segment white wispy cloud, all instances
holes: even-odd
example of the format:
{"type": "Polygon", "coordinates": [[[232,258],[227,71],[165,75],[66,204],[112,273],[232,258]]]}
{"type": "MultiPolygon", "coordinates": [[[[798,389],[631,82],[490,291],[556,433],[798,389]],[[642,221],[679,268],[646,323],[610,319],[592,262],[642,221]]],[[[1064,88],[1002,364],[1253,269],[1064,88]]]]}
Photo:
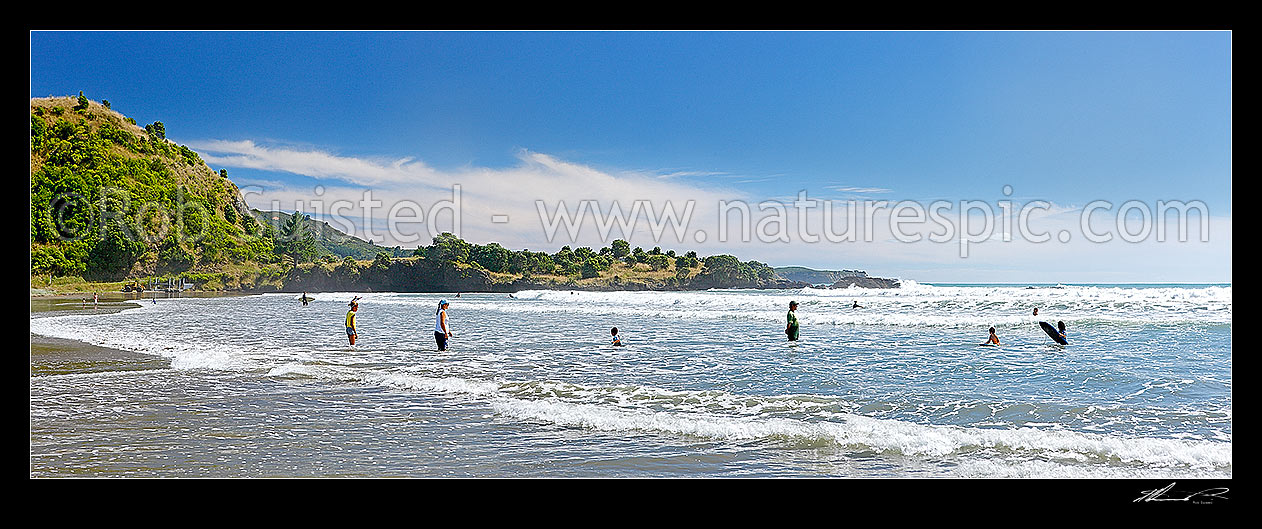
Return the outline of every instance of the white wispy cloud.
{"type": "Polygon", "coordinates": [[[832,186],[826,186],[826,189],[844,193],[869,194],[879,194],[892,192],[891,189],[872,187],[845,186],[841,185],[834,185],[832,186]]]}
{"type": "Polygon", "coordinates": [[[237,141],[212,140],[199,142],[190,142],[189,146],[199,152],[204,160],[211,165],[285,172],[323,179],[334,179],[361,185],[420,183],[435,179],[440,174],[421,162],[406,158],[389,161],[381,161],[336,155],[317,150],[298,150],[290,148],[261,146],[250,140],[237,141]]]}
{"type": "MultiPolygon", "coordinates": [[[[441,171],[413,158],[377,159],[343,156],[312,149],[298,149],[240,141],[212,140],[189,142],[211,166],[245,168],[302,175],[322,183],[320,192],[290,184],[251,190],[246,198],[254,207],[289,209],[340,204],[339,215],[353,219],[356,225],[366,228],[403,201],[418,204],[423,214],[453,198],[453,190],[459,185],[462,235],[471,240],[539,248],[571,244],[569,240],[553,243],[541,240],[544,226],[536,201],[542,201],[548,214],[561,207],[574,212],[584,200],[603,215],[619,210],[629,218],[635,202],[641,201],[658,213],[668,204],[681,214],[689,201],[694,202],[693,230],[712,227],[718,202],[745,199],[744,193],[732,188],[698,186],[673,178],[687,174],[701,176],[711,173],[675,171],[666,178],[655,172],[628,172],[615,174],[539,152],[522,150],[517,153],[518,164],[507,167],[467,167],[441,171]],[[370,208],[376,200],[382,204],[370,208]]],[[[603,244],[589,210],[572,244],[603,244]]],[[[643,212],[627,234],[616,224],[609,237],[648,239],[651,229],[643,212]]],[[[374,238],[384,244],[417,244],[415,240],[393,241],[387,236],[374,238]]],[[[455,221],[448,216],[436,231],[451,228],[455,221]]],[[[558,235],[566,238],[570,233],[562,229],[558,235]]]]}

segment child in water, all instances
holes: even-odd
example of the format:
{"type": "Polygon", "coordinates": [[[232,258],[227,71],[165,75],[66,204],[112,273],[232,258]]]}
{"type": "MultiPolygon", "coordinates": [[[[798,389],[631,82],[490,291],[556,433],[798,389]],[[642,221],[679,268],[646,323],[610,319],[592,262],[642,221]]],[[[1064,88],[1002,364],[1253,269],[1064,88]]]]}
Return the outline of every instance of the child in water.
{"type": "Polygon", "coordinates": [[[989,327],[989,336],[987,342],[980,345],[1000,345],[1000,342],[997,336],[996,331],[994,327],[989,327]]]}
{"type": "Polygon", "coordinates": [[[615,327],[611,329],[612,341],[612,346],[622,346],[624,345],[621,341],[618,335],[618,329],[615,327]]]}

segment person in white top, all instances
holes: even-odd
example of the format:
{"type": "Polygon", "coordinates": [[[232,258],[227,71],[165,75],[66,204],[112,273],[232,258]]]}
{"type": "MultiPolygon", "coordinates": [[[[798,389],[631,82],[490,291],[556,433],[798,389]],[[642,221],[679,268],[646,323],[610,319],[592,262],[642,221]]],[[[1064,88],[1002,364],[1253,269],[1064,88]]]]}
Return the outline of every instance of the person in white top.
{"type": "Polygon", "coordinates": [[[445,298],[439,301],[439,308],[436,312],[436,317],[434,333],[439,352],[447,350],[447,340],[453,336],[448,323],[447,312],[449,304],[445,298]]]}

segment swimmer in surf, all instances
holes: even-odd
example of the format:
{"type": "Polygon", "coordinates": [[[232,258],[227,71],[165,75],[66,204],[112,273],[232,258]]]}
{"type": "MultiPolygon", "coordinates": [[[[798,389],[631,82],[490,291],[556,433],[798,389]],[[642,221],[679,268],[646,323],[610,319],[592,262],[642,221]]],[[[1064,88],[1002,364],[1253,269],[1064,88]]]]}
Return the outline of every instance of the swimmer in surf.
{"type": "Polygon", "coordinates": [[[980,345],[1000,345],[1000,342],[997,336],[996,331],[994,327],[989,327],[989,336],[987,341],[980,345]]]}
{"type": "Polygon", "coordinates": [[[618,335],[618,329],[615,327],[611,329],[612,341],[612,346],[622,346],[624,345],[621,341],[620,337],[618,335]]]}

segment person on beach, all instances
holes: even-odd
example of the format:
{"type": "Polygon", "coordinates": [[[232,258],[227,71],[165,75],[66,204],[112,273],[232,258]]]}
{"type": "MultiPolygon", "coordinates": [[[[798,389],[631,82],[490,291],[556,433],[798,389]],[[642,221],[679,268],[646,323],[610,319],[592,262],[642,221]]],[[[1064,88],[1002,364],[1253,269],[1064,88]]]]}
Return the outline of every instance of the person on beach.
{"type": "Polygon", "coordinates": [[[797,301],[791,301],[789,305],[789,310],[787,314],[787,325],[785,331],[790,341],[797,341],[799,337],[799,324],[795,312],[798,305],[797,301]]]}
{"type": "Polygon", "coordinates": [[[611,329],[612,341],[612,346],[622,346],[624,345],[621,341],[620,337],[618,335],[618,330],[616,326],[611,329]]]}
{"type": "Polygon", "coordinates": [[[356,315],[358,307],[357,301],[360,299],[357,295],[349,304],[350,308],[346,316],[346,330],[350,344],[351,345],[355,345],[357,336],[356,315]]]}
{"type": "Polygon", "coordinates": [[[1000,342],[997,336],[996,331],[994,327],[989,327],[989,336],[987,341],[980,345],[1000,345],[1000,342]]]}
{"type": "Polygon", "coordinates": [[[447,340],[453,336],[448,325],[447,309],[449,304],[445,298],[439,301],[439,308],[436,312],[435,332],[434,333],[439,351],[447,351],[447,340]]]}

